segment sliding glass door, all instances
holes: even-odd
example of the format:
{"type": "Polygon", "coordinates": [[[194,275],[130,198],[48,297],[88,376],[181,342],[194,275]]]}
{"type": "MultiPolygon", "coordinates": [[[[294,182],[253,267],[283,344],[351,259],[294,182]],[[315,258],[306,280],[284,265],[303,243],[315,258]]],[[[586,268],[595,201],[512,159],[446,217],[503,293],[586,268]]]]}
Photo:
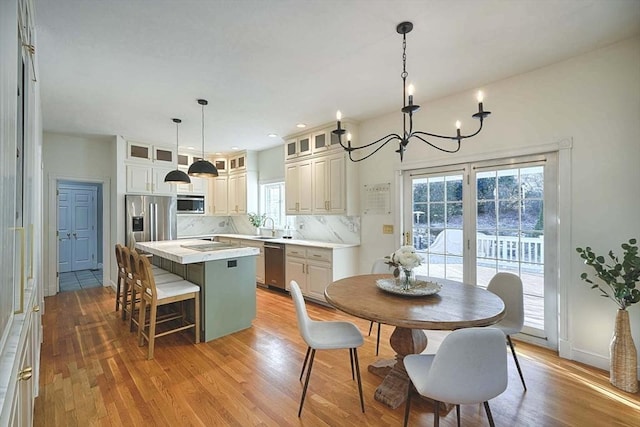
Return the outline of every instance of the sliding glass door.
{"type": "Polygon", "coordinates": [[[404,171],[404,195],[405,223],[410,225],[410,241],[421,255],[424,261],[417,274],[462,281],[484,287],[497,272],[512,272],[522,278],[525,295],[525,333],[543,340],[549,340],[548,345],[555,348],[557,339],[556,226],[557,163],[555,154],[549,154],[458,165],[447,168],[437,168],[404,171]]]}

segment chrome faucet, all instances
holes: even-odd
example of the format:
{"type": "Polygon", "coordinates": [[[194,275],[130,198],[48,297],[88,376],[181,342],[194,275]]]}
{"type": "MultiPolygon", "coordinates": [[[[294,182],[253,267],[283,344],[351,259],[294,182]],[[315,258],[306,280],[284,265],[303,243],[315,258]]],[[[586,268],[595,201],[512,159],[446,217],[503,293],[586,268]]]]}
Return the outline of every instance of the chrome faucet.
{"type": "Polygon", "coordinates": [[[271,220],[272,224],[271,231],[271,237],[275,237],[275,224],[274,219],[270,217],[266,217],[263,223],[263,224],[266,228],[266,224],[267,220],[271,220]]]}

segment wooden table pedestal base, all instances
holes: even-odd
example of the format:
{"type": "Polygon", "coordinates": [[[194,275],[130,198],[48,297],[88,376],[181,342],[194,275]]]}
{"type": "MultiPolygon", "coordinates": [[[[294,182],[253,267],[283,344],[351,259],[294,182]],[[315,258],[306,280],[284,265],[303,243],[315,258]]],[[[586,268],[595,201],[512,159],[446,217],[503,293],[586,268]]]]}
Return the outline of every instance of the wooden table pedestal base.
{"type": "MultiPolygon", "coordinates": [[[[395,360],[380,360],[368,366],[369,372],[384,378],[374,395],[375,399],[385,404],[395,410],[406,401],[407,391],[410,381],[404,366],[403,360],[406,355],[411,354],[419,354],[427,348],[427,338],[425,334],[422,330],[396,327],[390,338],[390,342],[392,349],[396,352],[396,356],[395,360]]],[[[448,413],[454,405],[446,404],[441,402],[440,410],[442,415],[448,413]]]]}

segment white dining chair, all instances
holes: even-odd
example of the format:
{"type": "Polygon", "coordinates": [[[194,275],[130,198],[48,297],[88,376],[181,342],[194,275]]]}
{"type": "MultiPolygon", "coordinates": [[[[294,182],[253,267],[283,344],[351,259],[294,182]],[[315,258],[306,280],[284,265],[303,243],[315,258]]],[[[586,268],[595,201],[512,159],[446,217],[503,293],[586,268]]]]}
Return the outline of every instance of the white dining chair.
{"type": "Polygon", "coordinates": [[[490,425],[494,424],[488,401],[505,391],[508,380],[506,347],[504,343],[504,336],[498,329],[488,328],[467,328],[454,331],[445,338],[435,355],[414,354],[405,356],[404,365],[410,380],[408,387],[405,410],[404,427],[408,425],[412,384],[420,395],[434,400],[434,426],[439,427],[439,410],[440,402],[455,404],[458,422],[460,426],[460,404],[483,403],[490,425]]]}
{"type": "MultiPolygon", "coordinates": [[[[372,266],[371,274],[385,274],[392,273],[391,266],[386,263],[387,259],[383,258],[380,258],[375,260],[372,266]]],[[[379,353],[379,349],[380,333],[381,325],[378,321],[377,326],[376,353],[376,357],[379,353]]],[[[371,334],[374,323],[375,322],[371,320],[368,335],[369,337],[371,334]]]]}
{"type": "Polygon", "coordinates": [[[364,406],[357,348],[363,345],[364,340],[358,328],[352,323],[344,321],[314,321],[308,315],[304,299],[299,286],[293,279],[290,283],[290,290],[295,306],[299,330],[303,339],[308,346],[300,376],[301,381],[308,361],[307,372],[300,403],[298,417],[300,417],[305,399],[316,350],[349,349],[352,376],[354,380],[354,361],[362,412],[364,412],[364,406]]]}
{"type": "Polygon", "coordinates": [[[505,334],[525,392],[527,389],[513,343],[510,336],[517,333],[521,332],[524,322],[523,284],[520,278],[515,274],[503,272],[499,272],[489,282],[487,289],[501,298],[505,305],[506,316],[500,321],[490,327],[499,328],[505,334]]]}

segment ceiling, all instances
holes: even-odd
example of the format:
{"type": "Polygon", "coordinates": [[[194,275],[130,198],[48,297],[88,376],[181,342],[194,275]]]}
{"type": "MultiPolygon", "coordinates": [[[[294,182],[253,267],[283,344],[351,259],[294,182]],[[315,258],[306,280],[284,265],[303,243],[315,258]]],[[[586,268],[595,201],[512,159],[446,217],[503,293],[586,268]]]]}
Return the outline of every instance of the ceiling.
{"type": "MultiPolygon", "coordinates": [[[[402,37],[395,31],[396,24],[409,19],[415,27],[407,37],[407,77],[416,87],[416,104],[469,90],[471,112],[476,108],[472,92],[490,83],[571,57],[640,33],[640,0],[393,0],[55,0],[34,0],[44,129],[48,131],[88,135],[120,135],[129,140],[159,144],[175,144],[175,126],[170,118],[181,117],[180,145],[201,149],[202,137],[201,108],[195,100],[205,97],[210,103],[205,109],[206,152],[227,152],[234,148],[259,150],[282,143],[282,138],[268,138],[269,132],[283,136],[300,131],[295,125],[301,122],[313,127],[333,121],[338,108],[346,118],[361,121],[401,109],[402,37]]],[[[490,105],[491,94],[487,92],[485,105],[490,105]]]]}

